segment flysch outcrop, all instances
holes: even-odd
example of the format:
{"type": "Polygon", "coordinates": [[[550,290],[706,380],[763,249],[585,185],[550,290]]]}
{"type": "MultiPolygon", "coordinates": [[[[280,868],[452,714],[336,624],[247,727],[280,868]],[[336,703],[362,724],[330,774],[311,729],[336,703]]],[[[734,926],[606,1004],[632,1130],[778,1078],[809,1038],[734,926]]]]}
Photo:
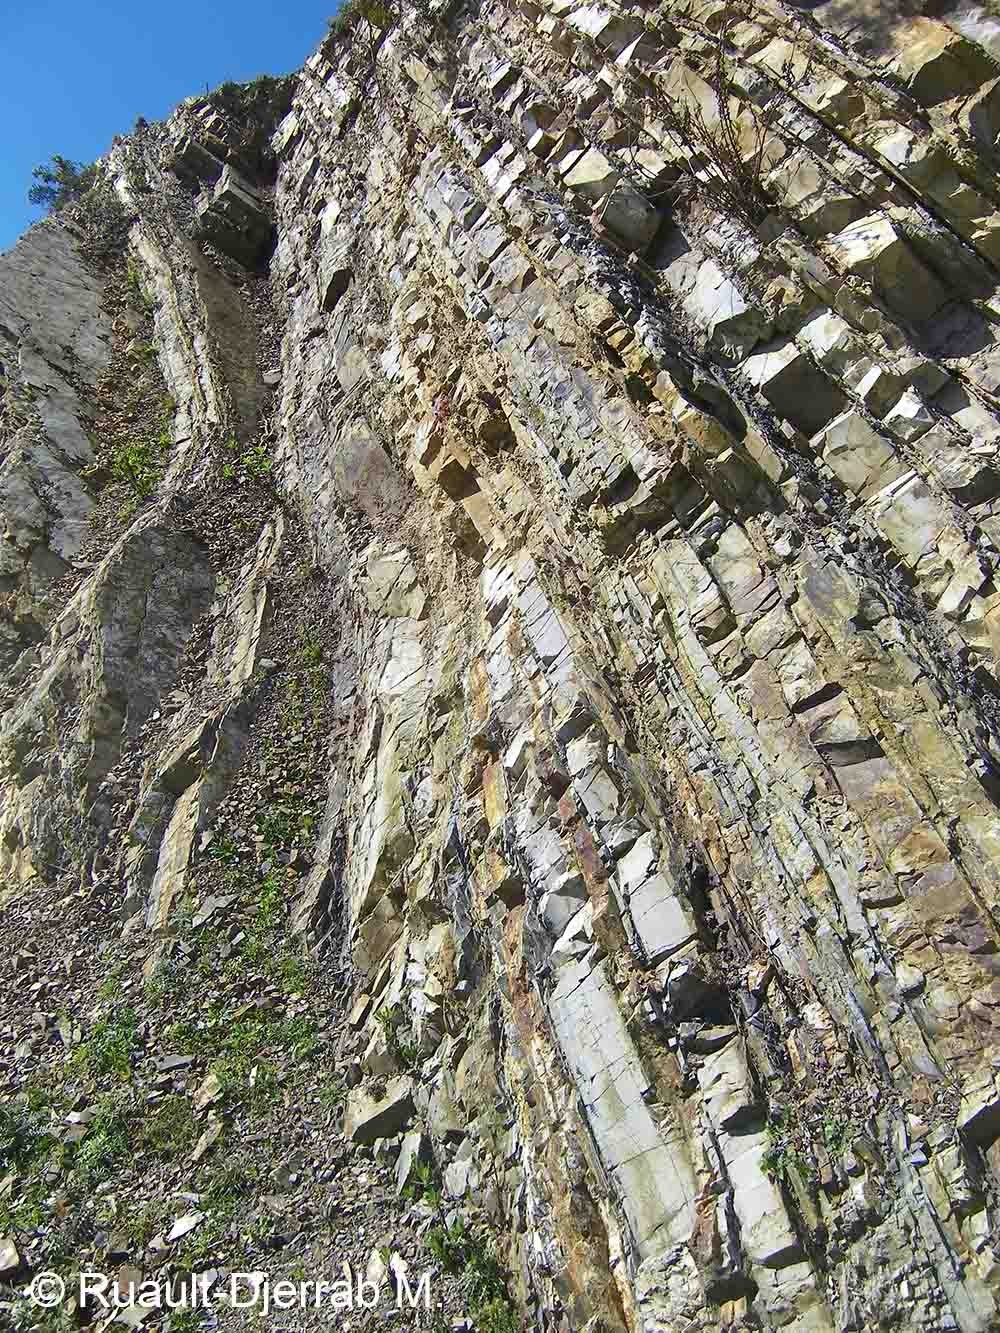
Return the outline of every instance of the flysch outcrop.
{"type": "MultiPolygon", "coordinates": [[[[322,627],[322,699],[290,741],[310,758],[309,814],[281,868],[286,936],[344,985],[329,1060],[348,1075],[337,1141],[407,1173],[431,1162],[446,1211],[489,1234],[522,1326],[553,1331],[1000,1329],[1000,292],[1000,21],[984,2],[889,14],[884,6],[715,0],[631,4],[490,0],[479,6],[403,1],[353,6],[292,82],[198,99],[115,143],[102,169],[127,217],[127,283],[89,258],[72,217],[46,220],[0,259],[3,755],[0,855],[5,912],[41,889],[101,898],[105,928],[143,954],[144,977],[187,959],[191,934],[242,919],[204,877],[230,804],[262,768],[282,626],[322,627]],[[99,406],[141,327],[151,348],[147,389],[169,419],[155,479],[123,518],[109,517],[99,406]]],[[[25,1001],[9,1025],[11,1091],[55,1028],[53,1005],[25,1001]]]]}

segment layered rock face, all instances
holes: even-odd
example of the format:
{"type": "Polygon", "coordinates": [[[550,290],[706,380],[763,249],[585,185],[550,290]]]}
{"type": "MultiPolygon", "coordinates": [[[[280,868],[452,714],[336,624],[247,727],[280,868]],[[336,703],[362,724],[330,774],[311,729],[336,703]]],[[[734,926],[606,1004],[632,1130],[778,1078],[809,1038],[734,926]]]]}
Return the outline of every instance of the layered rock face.
{"type": "Polygon", "coordinates": [[[342,1051],[357,1062],[344,1125],[355,1138],[426,1134],[448,1198],[492,1228],[529,1327],[568,1330],[1000,1328],[996,1220],[1000,1141],[1000,590],[1000,294],[1000,24],[977,6],[891,19],[846,7],[705,3],[619,7],[525,0],[520,5],[361,7],[306,64],[292,92],[197,102],[114,146],[107,170],[130,217],[129,267],[143,298],[109,309],[102,275],[58,221],[36,228],[1,262],[5,655],[10,674],[0,855],[10,899],[37,876],[116,885],[124,928],[166,943],[253,736],[269,671],[268,628],[293,567],[319,582],[334,644],[320,744],[324,804],[291,889],[293,928],[308,948],[349,968],[353,1002],[342,1051]],[[93,529],[96,387],[143,318],[170,411],[161,469],[126,521],[93,529]],[[247,519],[242,547],[213,544],[236,457],[269,461],[275,494],[247,519]]]}

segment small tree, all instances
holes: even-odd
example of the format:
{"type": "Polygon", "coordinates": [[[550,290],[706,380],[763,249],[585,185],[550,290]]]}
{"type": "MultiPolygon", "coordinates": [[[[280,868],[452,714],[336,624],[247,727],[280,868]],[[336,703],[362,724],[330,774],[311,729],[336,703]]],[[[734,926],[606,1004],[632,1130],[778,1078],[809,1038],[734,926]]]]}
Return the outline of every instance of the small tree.
{"type": "Polygon", "coordinates": [[[58,154],[52,157],[50,163],[35,167],[31,175],[36,183],[27,191],[30,204],[45,208],[50,212],[57,212],[70,203],[80,200],[93,185],[96,177],[96,167],[74,162],[58,154]]]}

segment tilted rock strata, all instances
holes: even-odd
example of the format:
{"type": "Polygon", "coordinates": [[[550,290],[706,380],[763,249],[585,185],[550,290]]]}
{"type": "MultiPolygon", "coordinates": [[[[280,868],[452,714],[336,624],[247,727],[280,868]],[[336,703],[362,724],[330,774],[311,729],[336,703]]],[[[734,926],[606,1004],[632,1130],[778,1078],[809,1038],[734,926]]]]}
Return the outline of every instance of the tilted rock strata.
{"type": "Polygon", "coordinates": [[[70,566],[82,546],[94,497],[80,473],[95,458],[88,434],[89,419],[82,393],[94,387],[109,361],[109,326],[100,302],[101,283],[84,263],[69,231],[42,227],[32,230],[4,260],[4,288],[0,306],[0,376],[4,454],[0,470],[0,492],[4,521],[0,574],[6,605],[0,650],[5,664],[10,666],[22,648],[42,636],[43,619],[37,607],[50,583],[70,566]]]}
{"type": "MultiPolygon", "coordinates": [[[[267,153],[238,140],[238,122],[196,102],[115,149],[110,162],[134,220],[131,248],[156,303],[155,342],[182,427],[161,489],[76,592],[48,635],[29,691],[3,718],[9,768],[2,853],[12,878],[45,870],[56,794],[76,773],[84,811],[115,764],[119,734],[157,709],[203,611],[214,627],[201,678],[163,722],[127,810],[125,846],[106,836],[86,865],[122,876],[128,908],[166,930],[253,721],[260,630],[285,561],[305,555],[340,588],[343,665],[325,812],[295,915],[304,938],[330,949],[337,919],[355,978],[360,1075],[345,1121],[361,1142],[423,1127],[451,1198],[489,1216],[533,1325],[560,1329],[1000,1327],[994,1236],[1000,1127],[997,943],[1000,766],[997,440],[1000,73],[985,20],[903,19],[873,51],[779,3],[619,9],[555,3],[402,11],[385,31],[358,20],[309,59],[267,153]],[[293,549],[279,511],[226,578],[182,521],[229,439],[269,444],[284,504],[305,524],[310,550],[293,549]],[[720,186],[717,158],[729,126],[756,168],[742,203],[720,186]],[[401,1069],[384,1014],[402,1015],[420,1070],[401,1069]],[[251,301],[251,275],[270,249],[271,313],[251,301]],[[273,371],[259,348],[284,326],[273,371]]],[[[86,504],[17,501],[39,470],[9,460],[49,446],[74,476],[82,464],[42,410],[7,448],[9,576],[66,556],[61,533],[86,504]]],[[[22,386],[35,343],[58,343],[58,314],[13,291],[22,386]]],[[[100,306],[87,277],[75,332],[99,372],[100,306]]],[[[22,264],[42,235],[63,268],[76,264],[63,232],[34,231],[2,264],[22,264]]]]}

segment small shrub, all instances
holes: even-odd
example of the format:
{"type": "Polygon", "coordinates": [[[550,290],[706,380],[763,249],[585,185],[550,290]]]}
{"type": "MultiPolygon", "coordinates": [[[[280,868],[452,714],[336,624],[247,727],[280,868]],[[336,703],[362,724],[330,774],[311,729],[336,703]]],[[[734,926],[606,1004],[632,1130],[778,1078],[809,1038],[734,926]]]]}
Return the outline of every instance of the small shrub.
{"type": "MultiPolygon", "coordinates": [[[[126,279],[127,285],[139,307],[147,313],[151,313],[155,307],[155,303],[152,297],[148,295],[143,285],[139,270],[133,260],[129,259],[126,266],[126,279]]],[[[165,407],[165,411],[173,412],[175,405],[172,399],[168,397],[169,407],[165,407]]]]}
{"type": "Polygon", "coordinates": [[[275,805],[270,808],[261,820],[261,831],[266,843],[274,847],[286,846],[294,839],[296,832],[295,809],[286,805],[275,805]]]}
{"type": "Polygon", "coordinates": [[[100,266],[106,267],[118,261],[125,250],[132,221],[112,184],[105,180],[95,179],[95,183],[69,211],[75,221],[79,223],[83,232],[82,250],[86,257],[100,266]]]}
{"type": "Polygon", "coordinates": [[[847,1151],[852,1135],[851,1127],[846,1120],[838,1115],[824,1121],[822,1129],[825,1144],[831,1156],[835,1159],[841,1157],[847,1151]]]}
{"type": "Polygon", "coordinates": [[[144,1248],[155,1233],[158,1225],[158,1217],[155,1208],[149,1204],[145,1204],[140,1207],[126,1214],[122,1224],[122,1229],[139,1248],[144,1248]]]}
{"type": "Polygon", "coordinates": [[[98,988],[98,996],[106,1000],[114,998],[118,992],[120,983],[122,978],[128,970],[128,964],[123,962],[115,966],[98,988]]]}
{"type": "Polygon", "coordinates": [[[138,269],[131,259],[127,262],[126,269],[126,280],[129,290],[136,296],[141,299],[143,295],[143,290],[141,280],[138,269]]]}
{"type": "Polygon", "coordinates": [[[162,958],[157,964],[155,971],[143,987],[145,996],[155,1004],[176,996],[184,989],[184,966],[175,958],[162,958]]]}
{"type": "Polygon", "coordinates": [[[811,76],[811,61],[802,72],[796,69],[794,52],[787,60],[778,79],[782,92],[774,91],[761,106],[750,99],[740,99],[736,73],[737,49],[733,30],[744,18],[734,7],[713,39],[715,47],[713,66],[703,73],[715,96],[715,116],[698,102],[663,96],[655,98],[655,107],[681,151],[682,163],[693,146],[698,150],[694,161],[684,168],[691,183],[715,204],[750,227],[759,225],[775,204],[767,184],[767,154],[778,119],[782,97],[805,85],[811,76]]]}
{"type": "Polygon", "coordinates": [[[806,1185],[812,1185],[817,1177],[814,1162],[797,1145],[781,1111],[772,1111],[766,1127],[768,1142],[760,1160],[761,1169],[774,1181],[793,1174],[798,1175],[806,1185]]]}
{"type": "Polygon", "coordinates": [[[271,1063],[260,1058],[261,1054],[273,1034],[274,1023],[263,1017],[248,1017],[233,1025],[227,1033],[220,1055],[211,1068],[221,1081],[224,1096],[230,1101],[247,1101],[260,1104],[271,1100],[277,1091],[278,1083],[276,1071],[271,1063]]]}
{"type": "Polygon", "coordinates": [[[111,476],[117,481],[127,484],[136,498],[144,500],[152,493],[162,476],[162,468],[157,447],[149,441],[132,441],[118,447],[113,451],[110,461],[111,476]]]}
{"type": "Polygon", "coordinates": [[[277,874],[270,872],[262,880],[258,905],[258,921],[262,929],[271,930],[277,927],[283,918],[285,905],[283,887],[277,874]]]}
{"type": "Polygon", "coordinates": [[[197,1333],[205,1327],[204,1312],[191,1308],[180,1307],[172,1310],[168,1318],[166,1327],[168,1333],[197,1333]]]}
{"type": "Polygon", "coordinates": [[[480,1333],[517,1333],[521,1326],[520,1322],[513,1307],[505,1296],[496,1296],[474,1307],[475,1311],[475,1324],[480,1333]]]}

